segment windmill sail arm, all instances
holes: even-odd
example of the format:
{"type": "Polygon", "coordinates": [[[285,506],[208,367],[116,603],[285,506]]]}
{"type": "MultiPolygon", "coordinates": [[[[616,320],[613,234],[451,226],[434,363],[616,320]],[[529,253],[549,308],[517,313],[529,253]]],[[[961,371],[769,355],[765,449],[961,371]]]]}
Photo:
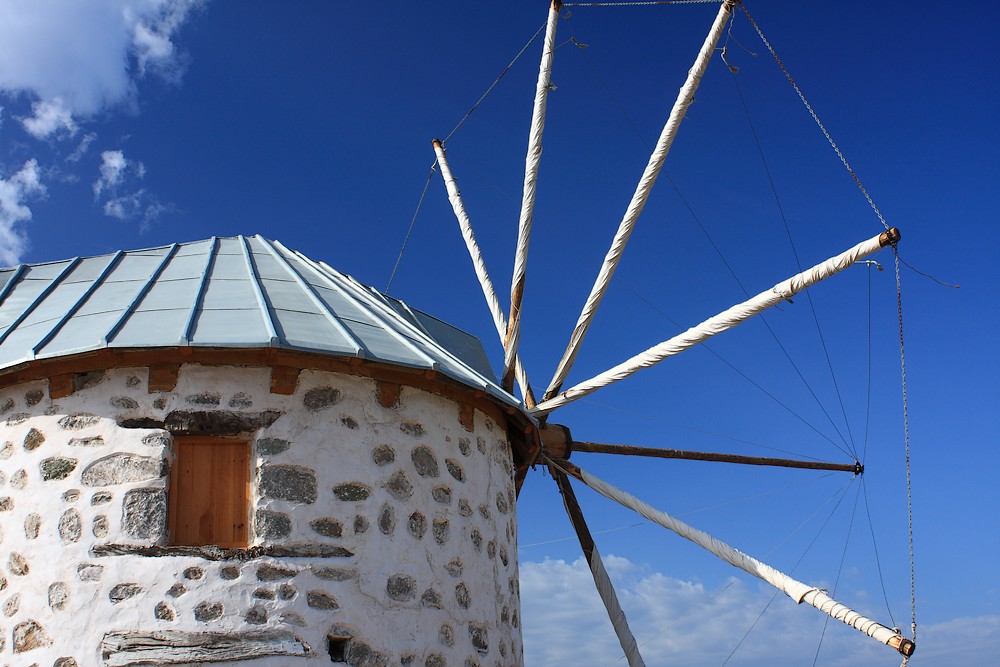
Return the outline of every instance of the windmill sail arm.
{"type": "Polygon", "coordinates": [[[753,316],[793,296],[802,290],[845,269],[858,261],[899,240],[899,231],[894,229],[862,242],[846,251],[777,284],[771,288],[706,320],[692,328],[657,345],[598,375],[538,404],[533,412],[537,415],[544,415],[559,407],[662,361],[727,330],[732,328],[753,316]]]}
{"type": "Polygon", "coordinates": [[[770,584],[783,592],[798,604],[806,603],[907,656],[913,655],[915,644],[894,630],[866,617],[831,598],[821,589],[799,581],[711,536],[636,498],[625,491],[607,483],[566,461],[552,461],[548,462],[561,471],[574,477],[602,495],[635,511],[650,520],[693,542],[734,566],[770,584]]]}
{"type": "Polygon", "coordinates": [[[625,249],[627,242],[646,203],[688,108],[694,100],[694,96],[732,10],[733,2],[728,0],[723,3],[687,77],[679,92],[673,107],[631,199],[590,293],[571,335],[570,340],[543,398],[549,399],[558,392],[567,376],[625,249]]]}
{"type": "MultiPolygon", "coordinates": [[[[488,271],[480,248],[476,239],[456,181],[447,160],[443,145],[440,141],[435,139],[433,145],[449,199],[459,226],[493,320],[502,344],[506,336],[507,322],[488,271]]],[[[515,358],[515,373],[524,399],[529,408],[533,406],[534,400],[525,371],[519,358],[515,358]]]]}

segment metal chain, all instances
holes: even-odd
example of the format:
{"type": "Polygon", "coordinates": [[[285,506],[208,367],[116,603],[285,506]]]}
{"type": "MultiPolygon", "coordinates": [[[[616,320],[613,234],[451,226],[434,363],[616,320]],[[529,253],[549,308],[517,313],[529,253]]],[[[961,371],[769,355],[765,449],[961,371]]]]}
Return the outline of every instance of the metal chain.
{"type": "Polygon", "coordinates": [[[886,221],[870,195],[830,134],[777,54],[759,27],[742,2],[740,2],[740,6],[762,41],[797,94],[800,99],[854,181],[886,230],[891,228],[886,221]]]}

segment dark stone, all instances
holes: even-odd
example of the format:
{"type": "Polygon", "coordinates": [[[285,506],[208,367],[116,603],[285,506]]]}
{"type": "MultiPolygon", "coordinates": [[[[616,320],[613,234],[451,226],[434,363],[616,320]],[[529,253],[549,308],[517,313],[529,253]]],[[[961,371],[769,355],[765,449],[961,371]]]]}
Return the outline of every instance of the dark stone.
{"type": "Polygon", "coordinates": [[[99,565],[86,563],[82,563],[77,566],[77,576],[81,582],[95,582],[100,580],[103,573],[104,567],[99,565]]]}
{"type": "Polygon", "coordinates": [[[58,421],[59,425],[66,430],[80,430],[95,425],[100,421],[100,417],[89,414],[82,413],[78,414],[65,416],[58,421]]]}
{"type": "Polygon", "coordinates": [[[45,441],[45,437],[41,432],[34,428],[31,428],[26,435],[23,442],[23,446],[25,450],[30,451],[37,449],[45,441]]]}
{"type": "Polygon", "coordinates": [[[73,383],[74,391],[79,391],[90,388],[99,384],[106,379],[106,371],[102,370],[96,370],[87,372],[79,373],[74,373],[73,383]]]}
{"type": "Polygon", "coordinates": [[[165,490],[156,488],[139,488],[128,491],[123,498],[122,529],[128,536],[138,539],[157,539],[166,534],[167,526],[167,502],[165,490]]]}
{"type": "Polygon", "coordinates": [[[24,524],[25,537],[30,540],[37,539],[41,525],[41,516],[36,513],[31,513],[26,516],[24,524]]]}
{"type": "Polygon", "coordinates": [[[78,667],[78,663],[74,658],[70,657],[60,657],[53,663],[53,667],[78,667]]]}
{"type": "Polygon", "coordinates": [[[449,486],[442,485],[433,487],[432,492],[432,496],[434,500],[440,503],[450,505],[452,500],[452,492],[449,486]]]}
{"type": "Polygon", "coordinates": [[[346,501],[361,501],[367,499],[370,494],[370,488],[359,482],[351,482],[334,486],[332,490],[334,494],[339,500],[346,501]]]}
{"type": "Polygon", "coordinates": [[[144,481],[160,478],[164,472],[162,459],[131,454],[119,453],[101,458],[87,466],[82,473],[82,483],[87,486],[105,486],[144,481]]]}
{"type": "Polygon", "coordinates": [[[163,427],[174,434],[215,435],[235,435],[254,432],[271,426],[283,413],[272,410],[260,412],[237,412],[217,410],[218,411],[173,411],[167,414],[163,427]]]}
{"type": "Polygon", "coordinates": [[[507,550],[505,546],[501,545],[499,548],[499,555],[503,565],[507,566],[509,562],[509,556],[507,550]]]}
{"type": "Polygon", "coordinates": [[[454,631],[451,625],[443,623],[439,630],[438,639],[442,645],[450,647],[454,645],[454,631]]]}
{"type": "Polygon", "coordinates": [[[448,519],[433,519],[432,532],[436,541],[439,544],[443,544],[448,541],[450,534],[450,528],[448,519]]]}
{"type": "MultiPolygon", "coordinates": [[[[272,656],[314,657],[312,651],[300,638],[285,630],[256,629],[248,632],[193,632],[177,630],[145,630],[125,632],[113,631],[105,634],[100,644],[102,664],[137,665],[163,664],[161,658],[165,653],[171,656],[170,664],[210,663],[214,664],[255,660],[272,656]]],[[[293,664],[291,662],[270,660],[271,663],[293,664]]]]}
{"type": "Polygon", "coordinates": [[[400,431],[408,435],[419,437],[425,433],[424,427],[420,423],[413,421],[408,421],[400,424],[400,431]]]}
{"type": "Polygon", "coordinates": [[[478,451],[482,454],[486,454],[486,443],[485,439],[481,437],[477,437],[477,447],[478,451]]]}
{"type": "Polygon", "coordinates": [[[354,639],[348,642],[345,658],[347,664],[353,667],[387,667],[389,658],[388,655],[371,647],[366,643],[358,639],[354,639]]]}
{"type": "Polygon", "coordinates": [[[317,496],[317,485],[315,471],[302,466],[288,465],[273,465],[266,465],[261,469],[259,490],[262,496],[270,498],[308,504],[315,503],[317,496]]]}
{"type": "Polygon", "coordinates": [[[375,464],[379,466],[383,466],[393,462],[395,459],[395,451],[389,444],[381,444],[372,451],[372,458],[375,464]]]}
{"type": "Polygon", "coordinates": [[[174,598],[178,598],[187,592],[187,587],[180,583],[174,583],[167,592],[167,595],[174,598]]]}
{"type": "Polygon", "coordinates": [[[279,586],[278,593],[279,598],[286,601],[294,599],[297,594],[297,589],[292,585],[288,583],[284,583],[279,586]]]}
{"type": "Polygon", "coordinates": [[[410,534],[417,539],[421,539],[427,530],[427,521],[425,516],[419,512],[414,512],[409,517],[407,523],[407,528],[410,534]]]}
{"type": "Polygon", "coordinates": [[[253,593],[253,597],[257,599],[266,600],[272,600],[276,599],[276,594],[274,590],[262,588],[257,588],[253,593]]]}
{"type": "Polygon", "coordinates": [[[341,421],[342,425],[349,429],[354,430],[358,429],[359,425],[357,421],[352,417],[346,415],[341,417],[341,421]]]}
{"type": "Polygon", "coordinates": [[[171,439],[169,435],[165,433],[153,433],[145,436],[141,439],[142,444],[147,446],[165,448],[169,447],[171,443],[171,439]]]}
{"type": "Polygon", "coordinates": [[[91,556],[98,557],[129,555],[147,557],[195,557],[213,561],[238,561],[243,562],[267,557],[276,558],[351,558],[355,554],[342,546],[307,542],[270,545],[261,545],[244,548],[222,548],[215,546],[170,546],[123,544],[97,544],[90,549],[91,556]]]}
{"type": "Polygon", "coordinates": [[[498,510],[503,514],[507,514],[509,510],[508,502],[503,493],[499,492],[496,495],[496,506],[498,510]]]}
{"type": "Polygon", "coordinates": [[[439,474],[439,468],[437,460],[433,452],[427,446],[418,446],[411,452],[411,457],[418,474],[423,477],[437,477],[439,474]]]}
{"type": "Polygon", "coordinates": [[[58,531],[61,538],[64,542],[77,542],[80,538],[82,534],[82,518],[79,512],[75,509],[67,509],[60,518],[58,525],[58,531]]]}
{"type": "Polygon", "coordinates": [[[357,573],[355,569],[345,568],[321,567],[312,567],[313,574],[317,577],[324,580],[339,581],[345,581],[353,579],[357,577],[357,573]]]}
{"type": "Polygon", "coordinates": [[[204,569],[200,567],[188,567],[183,571],[183,575],[185,579],[192,580],[201,580],[204,576],[204,569]]]}
{"type": "Polygon", "coordinates": [[[413,577],[403,574],[395,574],[388,577],[386,590],[388,597],[397,601],[409,601],[415,599],[415,581],[413,577]]]}
{"type": "Polygon", "coordinates": [[[201,392],[203,393],[188,395],[185,399],[188,403],[196,405],[203,405],[216,406],[220,404],[221,400],[221,394],[217,392],[201,392]]]}
{"type": "Polygon", "coordinates": [[[220,569],[220,577],[224,580],[234,580],[240,578],[240,568],[235,566],[226,566],[220,569]]]}
{"type": "Polygon", "coordinates": [[[297,575],[298,570],[265,564],[259,567],[256,573],[258,581],[272,581],[291,578],[297,575]]]}
{"type": "Polygon", "coordinates": [[[65,502],[69,503],[73,503],[79,500],[80,495],[80,491],[75,489],[71,489],[66,491],[62,494],[62,498],[65,502]]]}
{"type": "Polygon", "coordinates": [[[479,654],[485,654],[489,651],[488,630],[485,625],[469,623],[469,634],[472,645],[479,654]]]}
{"type": "Polygon", "coordinates": [[[12,647],[15,654],[29,651],[34,649],[46,647],[52,645],[53,641],[42,626],[37,621],[29,620],[15,626],[12,633],[12,647]]]}
{"type": "Polygon", "coordinates": [[[481,504],[478,506],[478,510],[481,516],[488,521],[491,517],[491,512],[489,507],[485,504],[481,504]]]}
{"type": "Polygon", "coordinates": [[[97,538],[102,538],[106,537],[109,531],[109,522],[107,516],[103,515],[97,515],[94,519],[92,526],[92,533],[97,538]]]}
{"type": "Polygon", "coordinates": [[[161,410],[165,409],[168,400],[164,397],[160,397],[154,400],[153,405],[154,409],[161,410]]]}
{"type": "Polygon", "coordinates": [[[2,497],[0,500],[0,512],[4,512],[11,511],[14,507],[14,500],[10,497],[2,497]]]}
{"type": "Polygon", "coordinates": [[[127,379],[126,384],[129,388],[134,388],[139,386],[141,382],[140,378],[131,374],[127,379]]]}
{"type": "Polygon", "coordinates": [[[354,524],[353,525],[355,534],[358,535],[366,533],[370,527],[369,521],[366,517],[361,515],[357,515],[354,520],[354,524]]]}
{"type": "Polygon", "coordinates": [[[307,603],[309,607],[324,610],[329,610],[338,609],[340,606],[334,597],[325,591],[317,590],[312,590],[307,592],[307,603]]]}
{"type": "Polygon", "coordinates": [[[109,401],[113,407],[123,410],[134,410],[140,406],[134,399],[123,396],[114,397],[109,401]]]}
{"type": "Polygon", "coordinates": [[[243,392],[238,392],[232,396],[227,405],[232,408],[247,408],[252,407],[253,402],[252,400],[252,396],[243,392]]]}
{"type": "Polygon", "coordinates": [[[445,461],[447,470],[452,477],[458,481],[464,483],[465,479],[465,473],[461,466],[455,461],[451,459],[446,459],[445,461]]]}
{"type": "Polygon", "coordinates": [[[378,519],[379,530],[385,535],[389,535],[393,534],[395,526],[395,515],[393,507],[387,504],[383,506],[378,519]]]}
{"type": "Polygon", "coordinates": [[[93,436],[95,437],[77,438],[73,438],[68,442],[69,446],[94,447],[104,446],[105,442],[103,436],[93,436]]]}
{"type": "Polygon", "coordinates": [[[471,441],[466,437],[460,437],[459,440],[459,449],[462,455],[469,456],[471,452],[471,441]]]}
{"type": "Polygon", "coordinates": [[[204,602],[195,607],[194,612],[195,620],[206,623],[217,619],[223,615],[224,607],[222,603],[212,603],[204,602]]]}
{"type": "Polygon", "coordinates": [[[291,531],[291,520],[288,514],[268,510],[258,509],[255,515],[255,532],[258,537],[266,539],[279,539],[288,536],[291,531]]]}
{"type": "Polygon", "coordinates": [[[312,388],[306,392],[303,399],[303,403],[307,410],[313,412],[317,412],[333,405],[339,402],[341,398],[339,390],[329,386],[312,388]]]}
{"type": "Polygon", "coordinates": [[[494,540],[490,540],[487,544],[487,554],[490,559],[494,558],[496,554],[496,544],[494,540]]]}
{"type": "Polygon", "coordinates": [[[268,618],[268,614],[266,609],[261,607],[254,607],[247,611],[245,616],[245,620],[248,624],[257,625],[262,625],[266,623],[268,618]]]}
{"type": "Polygon", "coordinates": [[[28,413],[19,413],[9,416],[6,421],[6,425],[11,426],[23,423],[32,417],[29,413],[28,413]]]}
{"type": "Polygon", "coordinates": [[[55,582],[48,587],[48,604],[51,609],[56,612],[64,610],[70,596],[70,589],[64,582],[55,582]]]}
{"type": "MultiPolygon", "coordinates": [[[[25,393],[25,402],[28,407],[38,404],[44,397],[44,392],[40,389],[33,389],[25,393]]],[[[8,399],[0,409],[0,414],[4,414],[15,406],[13,399],[8,399]]]]}
{"type": "Polygon", "coordinates": [[[456,558],[445,565],[445,569],[447,573],[453,577],[458,577],[462,575],[463,569],[463,565],[461,561],[456,558]]]}
{"type": "Polygon", "coordinates": [[[435,652],[430,652],[424,662],[425,667],[447,667],[447,660],[441,653],[435,652]]]}
{"type": "Polygon", "coordinates": [[[136,583],[124,583],[113,586],[108,595],[109,599],[112,604],[116,604],[136,596],[143,591],[142,586],[136,583]]]}
{"type": "Polygon", "coordinates": [[[477,552],[481,552],[482,544],[482,535],[478,529],[473,529],[471,533],[471,540],[473,544],[474,548],[477,552]]]}
{"type": "Polygon", "coordinates": [[[341,522],[333,518],[325,517],[310,521],[310,527],[317,533],[324,536],[334,538],[338,538],[342,536],[343,527],[341,522]]]}
{"type": "Polygon", "coordinates": [[[390,478],[385,487],[393,497],[400,501],[404,501],[410,498],[413,493],[413,487],[404,471],[398,469],[390,478]]]}
{"type": "Polygon", "coordinates": [[[472,515],[472,511],[471,506],[468,500],[463,498],[458,501],[458,510],[460,515],[464,517],[468,517],[472,515]]]}
{"type": "Polygon", "coordinates": [[[147,417],[139,417],[137,418],[120,418],[116,420],[118,425],[123,428],[132,429],[161,429],[165,428],[165,421],[147,417]]]}
{"type": "Polygon", "coordinates": [[[280,614],[279,619],[282,624],[293,625],[299,627],[306,627],[308,625],[303,617],[299,614],[295,612],[288,612],[280,614]]]}
{"type": "Polygon", "coordinates": [[[92,506],[96,506],[106,504],[113,499],[113,493],[105,491],[101,491],[93,494],[90,502],[92,506]]]}
{"type": "Polygon", "coordinates": [[[262,438],[257,441],[257,452],[261,455],[269,456],[278,454],[287,450],[291,445],[290,441],[279,438],[262,438]]]}
{"type": "Polygon", "coordinates": [[[166,621],[173,621],[175,618],[175,613],[168,603],[161,601],[156,606],[154,609],[154,618],[166,621]]]}
{"type": "Polygon", "coordinates": [[[426,608],[442,609],[442,600],[440,595],[432,589],[426,589],[421,596],[421,605],[426,608]]]}
{"type": "Polygon", "coordinates": [[[64,479],[68,477],[78,465],[78,460],[69,458],[59,457],[51,457],[42,460],[39,465],[40,474],[42,481],[59,480],[64,479]]]}

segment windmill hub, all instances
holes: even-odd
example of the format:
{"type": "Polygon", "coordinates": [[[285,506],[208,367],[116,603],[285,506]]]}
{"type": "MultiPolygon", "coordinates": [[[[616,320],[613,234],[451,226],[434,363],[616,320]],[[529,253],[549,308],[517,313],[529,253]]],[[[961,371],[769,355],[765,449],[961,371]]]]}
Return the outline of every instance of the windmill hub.
{"type": "Polygon", "coordinates": [[[550,458],[554,458],[567,460],[571,457],[573,441],[569,428],[562,425],[547,423],[543,423],[539,430],[539,435],[541,440],[543,453],[550,458]]]}

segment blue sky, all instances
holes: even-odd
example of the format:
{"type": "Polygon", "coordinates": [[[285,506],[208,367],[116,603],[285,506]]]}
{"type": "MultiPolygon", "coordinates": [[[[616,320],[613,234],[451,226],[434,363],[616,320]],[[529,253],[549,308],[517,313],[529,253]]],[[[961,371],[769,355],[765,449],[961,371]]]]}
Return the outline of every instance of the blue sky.
{"type": "MultiPolygon", "coordinates": [[[[547,3],[227,3],[163,0],[0,2],[0,262],[38,262],[224,235],[261,233],[383,289],[389,279],[433,161],[431,139],[445,136],[544,21],[547,3]]],[[[1000,509],[996,374],[997,276],[998,82],[991,61],[991,25],[973,5],[755,2],[749,8],[888,220],[902,230],[901,257],[960,290],[945,288],[905,268],[902,272],[913,472],[919,665],[965,665],[1000,647],[1000,509]]],[[[621,460],[580,454],[576,463],[801,578],[836,590],[842,600],[886,622],[882,585],[895,623],[908,628],[910,615],[896,295],[891,253],[876,256],[885,269],[853,268],[766,317],[819,401],[815,401],[761,322],[751,321],[713,341],[552,415],[580,440],[775,455],[774,450],[845,462],[865,451],[864,495],[847,476],[691,462],[621,460]],[[813,307],[828,351],[819,345],[813,307]]],[[[569,381],[583,380],[797,271],[796,262],[738,92],[742,92],[797,253],[806,267],[880,232],[882,227],[742,14],[738,14],[726,50],[740,88],[719,58],[713,60],[659,180],[569,381]]],[[[559,24],[560,48],[556,54],[525,300],[522,356],[534,385],[546,385],[679,86],[716,11],[713,5],[571,10],[559,24]]],[[[677,538],[581,489],[577,490],[649,664],[720,665],[767,604],[771,593],[677,538]]],[[[531,475],[518,503],[527,664],[622,664],[551,481],[540,470],[531,475]]],[[[540,49],[538,39],[448,143],[449,156],[496,285],[509,285],[528,123],[540,49]]],[[[480,336],[496,365],[500,349],[439,178],[434,174],[390,293],[480,336]]],[[[776,600],[728,665],[812,664],[824,622],[818,613],[776,600]]],[[[816,665],[892,665],[895,654],[848,629],[829,627],[816,665]]]]}

